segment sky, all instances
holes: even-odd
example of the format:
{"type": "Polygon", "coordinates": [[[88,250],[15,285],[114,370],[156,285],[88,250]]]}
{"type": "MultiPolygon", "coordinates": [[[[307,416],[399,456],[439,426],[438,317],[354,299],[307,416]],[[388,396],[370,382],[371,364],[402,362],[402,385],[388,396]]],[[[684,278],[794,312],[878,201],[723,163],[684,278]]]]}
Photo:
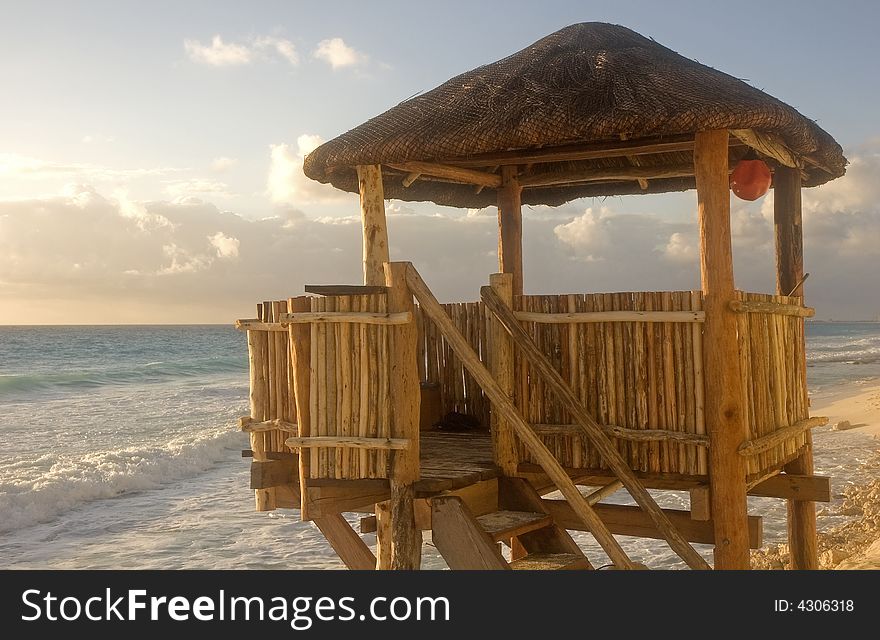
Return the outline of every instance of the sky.
{"type": "MultiPolygon", "coordinates": [[[[10,2],[1,0],[0,11],[0,324],[226,323],[253,315],[254,302],[300,294],[305,283],[356,283],[362,278],[357,197],[308,180],[301,172],[302,158],[314,147],[400,102],[470,68],[497,60],[570,23],[600,20],[625,25],[691,58],[741,78],[798,108],[839,140],[850,162],[846,177],[804,193],[805,265],[811,274],[805,294],[821,319],[878,319],[880,311],[880,141],[877,25],[880,9],[875,2],[604,2],[548,0],[541,2],[195,2],[10,2]]],[[[527,293],[699,289],[695,193],[576,200],[559,208],[533,207],[524,209],[524,268],[527,293]]],[[[467,210],[391,201],[387,203],[391,259],[412,260],[442,300],[473,300],[497,266],[495,209],[467,210]]],[[[772,194],[757,203],[731,202],[737,287],[756,292],[774,289],[772,194]]]]}

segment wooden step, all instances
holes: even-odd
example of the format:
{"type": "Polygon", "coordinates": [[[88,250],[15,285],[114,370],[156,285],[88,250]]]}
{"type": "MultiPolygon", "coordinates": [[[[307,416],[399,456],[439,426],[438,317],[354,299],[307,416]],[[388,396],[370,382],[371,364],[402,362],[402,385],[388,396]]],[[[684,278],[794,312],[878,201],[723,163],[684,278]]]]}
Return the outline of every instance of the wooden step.
{"type": "Polygon", "coordinates": [[[511,569],[516,570],[587,570],[591,568],[589,562],[581,555],[566,553],[532,553],[520,559],[510,562],[511,569]]]}
{"type": "Polygon", "coordinates": [[[502,510],[480,516],[476,518],[480,526],[497,542],[506,541],[513,537],[552,525],[552,519],[549,514],[532,512],[502,510]]]}

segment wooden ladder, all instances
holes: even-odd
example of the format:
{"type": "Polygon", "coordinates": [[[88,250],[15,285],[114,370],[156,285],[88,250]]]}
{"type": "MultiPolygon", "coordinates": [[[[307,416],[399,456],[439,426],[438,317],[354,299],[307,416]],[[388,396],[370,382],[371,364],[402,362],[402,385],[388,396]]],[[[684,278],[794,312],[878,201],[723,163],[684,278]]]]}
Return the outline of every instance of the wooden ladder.
{"type": "Polygon", "coordinates": [[[499,481],[499,510],[475,517],[462,499],[456,496],[434,498],[431,502],[432,536],[435,545],[452,570],[563,570],[592,569],[591,564],[578,545],[564,529],[555,524],[536,491],[525,479],[502,477],[499,481]],[[520,550],[523,554],[508,561],[503,557],[499,542],[511,546],[511,553],[520,550]]]}
{"type": "MultiPolygon", "coordinates": [[[[637,568],[563,468],[518,410],[443,309],[413,265],[405,262],[407,285],[420,304],[422,311],[434,322],[465,367],[491,401],[496,412],[512,427],[519,438],[571,506],[575,514],[593,535],[617,568],[624,569],[637,568]]],[[[524,330],[512,311],[490,287],[483,287],[481,293],[484,303],[511,336],[521,355],[529,360],[532,369],[540,373],[562,404],[600,453],[610,468],[640,506],[648,515],[674,551],[693,569],[711,569],[708,564],[677,530],[634,474],[600,426],[589,414],[569,386],[524,330]]]]}

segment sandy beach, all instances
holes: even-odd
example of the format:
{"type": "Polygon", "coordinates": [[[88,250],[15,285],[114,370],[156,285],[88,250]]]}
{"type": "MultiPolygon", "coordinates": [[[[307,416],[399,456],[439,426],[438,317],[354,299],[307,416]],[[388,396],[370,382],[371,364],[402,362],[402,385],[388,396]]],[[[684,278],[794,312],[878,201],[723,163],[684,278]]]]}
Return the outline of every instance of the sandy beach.
{"type": "MultiPolygon", "coordinates": [[[[837,477],[832,479],[833,504],[817,504],[819,535],[820,568],[853,570],[866,569],[880,569],[880,383],[873,381],[867,383],[848,383],[815,393],[811,398],[811,415],[829,417],[829,428],[848,434],[859,434],[871,436],[878,440],[877,453],[860,462],[861,469],[876,477],[867,483],[847,485],[847,478],[837,477]],[[846,515],[849,519],[845,524],[823,527],[823,520],[846,515]]],[[[771,569],[788,568],[788,545],[778,545],[753,553],[754,568],[771,569]]]]}

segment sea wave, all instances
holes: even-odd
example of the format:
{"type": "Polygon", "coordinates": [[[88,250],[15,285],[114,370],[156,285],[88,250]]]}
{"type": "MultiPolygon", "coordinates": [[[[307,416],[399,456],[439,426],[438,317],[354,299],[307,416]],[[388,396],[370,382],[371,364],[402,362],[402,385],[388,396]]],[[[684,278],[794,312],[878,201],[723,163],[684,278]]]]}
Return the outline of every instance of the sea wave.
{"type": "Polygon", "coordinates": [[[140,491],[159,489],[164,485],[196,476],[231,456],[231,450],[241,449],[243,434],[230,428],[172,440],[164,445],[126,448],[94,452],[79,456],[62,454],[55,456],[48,469],[35,480],[21,481],[11,480],[0,483],[0,533],[18,530],[31,525],[56,519],[63,513],[86,503],[140,491]]]}
{"type": "Polygon", "coordinates": [[[15,374],[0,374],[0,398],[45,391],[73,391],[108,386],[144,384],[223,373],[244,373],[247,369],[246,362],[239,358],[225,357],[183,362],[153,362],[122,367],[109,367],[98,370],[54,371],[39,373],[15,374]]]}

